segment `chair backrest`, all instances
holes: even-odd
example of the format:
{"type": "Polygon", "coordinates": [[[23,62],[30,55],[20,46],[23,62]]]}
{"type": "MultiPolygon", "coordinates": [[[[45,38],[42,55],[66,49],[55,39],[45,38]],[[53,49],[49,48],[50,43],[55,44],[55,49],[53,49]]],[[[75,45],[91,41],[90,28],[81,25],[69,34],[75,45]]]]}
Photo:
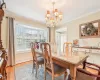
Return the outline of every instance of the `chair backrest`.
{"type": "Polygon", "coordinates": [[[51,70],[53,69],[53,64],[51,51],[51,47],[49,43],[42,43],[41,46],[44,57],[44,59],[45,67],[46,67],[51,70]]]}
{"type": "Polygon", "coordinates": [[[3,63],[1,67],[1,72],[3,76],[4,74],[5,69],[6,71],[7,62],[8,61],[4,59],[3,63]]]}
{"type": "Polygon", "coordinates": [[[87,80],[85,79],[90,80],[100,80],[100,66],[98,66],[98,65],[86,62],[86,64],[87,64],[97,67],[98,69],[91,68],[98,72],[97,74],[91,73],[93,72],[87,71],[86,69],[82,69],[78,68],[77,70],[77,73],[76,80],[87,80]]]}
{"type": "Polygon", "coordinates": [[[1,73],[0,76],[0,80],[3,80],[2,77],[1,73]]]}
{"type": "Polygon", "coordinates": [[[39,42],[36,42],[34,43],[35,49],[39,49],[39,42]]]}
{"type": "Polygon", "coordinates": [[[78,69],[77,72],[76,80],[97,80],[97,78],[98,77],[94,76],[87,71],[86,71],[82,69],[78,69]]]}
{"type": "Polygon", "coordinates": [[[6,79],[5,80],[7,79],[6,68],[7,64],[7,60],[4,58],[3,62],[0,68],[0,74],[2,75],[1,78],[2,76],[1,80],[4,79],[2,80],[6,79]]]}
{"type": "Polygon", "coordinates": [[[7,79],[6,69],[8,57],[6,51],[5,50],[1,50],[0,52],[2,53],[0,57],[1,59],[0,60],[1,60],[0,64],[1,62],[0,67],[0,76],[1,78],[0,79],[3,80],[4,80],[5,77],[5,80],[7,79]]]}
{"type": "Polygon", "coordinates": [[[66,56],[71,55],[72,55],[72,43],[66,42],[65,42],[63,46],[63,52],[64,52],[66,56]]]}
{"type": "Polygon", "coordinates": [[[33,60],[37,60],[35,49],[35,43],[31,42],[31,49],[33,60]]]}

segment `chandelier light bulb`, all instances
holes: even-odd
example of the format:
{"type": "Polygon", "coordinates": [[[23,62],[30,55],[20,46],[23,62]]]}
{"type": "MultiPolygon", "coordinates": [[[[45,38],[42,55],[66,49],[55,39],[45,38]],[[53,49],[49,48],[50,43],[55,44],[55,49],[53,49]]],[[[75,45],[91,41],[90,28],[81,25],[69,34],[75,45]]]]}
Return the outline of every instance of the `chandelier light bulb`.
{"type": "Polygon", "coordinates": [[[50,11],[49,12],[48,10],[46,15],[48,19],[50,16],[50,11]]]}
{"type": "Polygon", "coordinates": [[[58,10],[59,9],[55,9],[55,13],[54,11],[55,16],[58,16],[59,15],[58,10]]]}
{"type": "Polygon", "coordinates": [[[54,18],[51,17],[50,21],[53,22],[54,22],[54,18]]]}

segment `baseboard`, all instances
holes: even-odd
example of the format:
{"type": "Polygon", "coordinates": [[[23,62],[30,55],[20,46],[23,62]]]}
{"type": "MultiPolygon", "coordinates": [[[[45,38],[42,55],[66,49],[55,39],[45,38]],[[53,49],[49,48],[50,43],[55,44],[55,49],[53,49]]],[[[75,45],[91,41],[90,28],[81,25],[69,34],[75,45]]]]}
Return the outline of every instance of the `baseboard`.
{"type": "Polygon", "coordinates": [[[30,61],[33,59],[31,58],[27,58],[29,59],[20,60],[15,62],[15,65],[21,63],[25,62],[30,61]]]}

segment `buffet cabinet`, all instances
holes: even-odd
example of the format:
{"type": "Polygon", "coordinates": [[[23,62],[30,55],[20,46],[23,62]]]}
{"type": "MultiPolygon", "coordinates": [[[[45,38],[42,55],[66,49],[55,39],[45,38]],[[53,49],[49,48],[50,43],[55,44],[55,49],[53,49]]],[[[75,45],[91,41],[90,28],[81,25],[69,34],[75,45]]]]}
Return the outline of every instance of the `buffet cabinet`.
{"type": "Polygon", "coordinates": [[[100,49],[89,49],[81,48],[77,48],[73,47],[72,50],[74,52],[82,52],[82,54],[88,54],[89,56],[87,60],[87,62],[93,63],[99,65],[100,65],[100,49]]]}

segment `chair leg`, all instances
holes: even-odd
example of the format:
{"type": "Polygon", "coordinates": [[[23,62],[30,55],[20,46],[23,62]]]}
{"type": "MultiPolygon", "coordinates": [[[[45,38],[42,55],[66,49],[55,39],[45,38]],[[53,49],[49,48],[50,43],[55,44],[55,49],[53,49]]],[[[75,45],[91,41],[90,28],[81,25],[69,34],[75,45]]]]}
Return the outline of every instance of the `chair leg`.
{"type": "Polygon", "coordinates": [[[66,80],[67,74],[67,72],[65,72],[64,75],[64,80],[66,80]]]}
{"type": "Polygon", "coordinates": [[[54,80],[54,76],[52,74],[52,80],[54,80]]]}
{"type": "Polygon", "coordinates": [[[33,66],[32,73],[34,73],[35,65],[34,60],[33,62],[33,66]]]}
{"type": "Polygon", "coordinates": [[[46,80],[46,70],[45,68],[44,75],[44,80],[46,80]]]}
{"type": "Polygon", "coordinates": [[[34,73],[34,62],[33,65],[32,73],[34,73]]]}
{"type": "Polygon", "coordinates": [[[38,78],[38,75],[37,77],[38,73],[38,65],[36,63],[36,72],[35,77],[38,78]]]}
{"type": "Polygon", "coordinates": [[[6,70],[4,70],[3,75],[4,76],[0,76],[1,77],[0,80],[8,80],[7,79],[7,75],[6,70]],[[3,79],[1,79],[1,78],[2,78],[3,79]]]}

